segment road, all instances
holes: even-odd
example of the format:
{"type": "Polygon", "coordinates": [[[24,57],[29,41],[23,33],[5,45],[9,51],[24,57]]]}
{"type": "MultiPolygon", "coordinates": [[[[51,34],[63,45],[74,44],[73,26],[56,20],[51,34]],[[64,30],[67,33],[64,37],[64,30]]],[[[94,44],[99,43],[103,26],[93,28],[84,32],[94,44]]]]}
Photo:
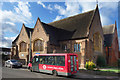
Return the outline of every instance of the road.
{"type": "Polygon", "coordinates": [[[116,80],[117,77],[111,76],[113,77],[109,76],[105,76],[93,75],[83,73],[79,73],[79,72],[69,77],[61,76],[54,76],[51,74],[42,73],[38,72],[31,72],[29,71],[25,68],[10,68],[2,67],[2,78],[56,78],[67,79],[71,79],[69,80],[73,79],[77,79],[81,80],[85,78],[99,78],[112,79],[112,80],[115,79],[116,80]]]}

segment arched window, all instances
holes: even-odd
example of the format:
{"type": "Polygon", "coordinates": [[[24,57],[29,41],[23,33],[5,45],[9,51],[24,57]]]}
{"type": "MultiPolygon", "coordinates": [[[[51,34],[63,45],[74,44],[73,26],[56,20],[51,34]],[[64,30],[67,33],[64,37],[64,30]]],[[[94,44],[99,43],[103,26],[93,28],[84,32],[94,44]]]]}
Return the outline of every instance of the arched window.
{"type": "Polygon", "coordinates": [[[26,52],[26,47],[27,47],[25,42],[21,42],[20,45],[20,52],[26,52]]]}
{"type": "Polygon", "coordinates": [[[94,47],[94,51],[97,51],[102,52],[102,40],[101,36],[98,32],[94,34],[93,37],[94,47]]]}
{"type": "Polygon", "coordinates": [[[38,39],[34,41],[33,50],[36,51],[43,51],[43,41],[39,39],[38,39]]]}
{"type": "Polygon", "coordinates": [[[74,52],[80,52],[81,50],[81,44],[79,43],[74,43],[74,52]]]}

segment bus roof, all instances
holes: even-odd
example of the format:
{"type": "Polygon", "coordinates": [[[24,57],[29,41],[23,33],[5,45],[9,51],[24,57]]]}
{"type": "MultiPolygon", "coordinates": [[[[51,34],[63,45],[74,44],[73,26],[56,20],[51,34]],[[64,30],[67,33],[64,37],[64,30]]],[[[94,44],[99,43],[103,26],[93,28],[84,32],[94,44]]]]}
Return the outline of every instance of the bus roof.
{"type": "Polygon", "coordinates": [[[40,56],[38,55],[48,56],[53,55],[51,56],[58,55],[76,55],[76,53],[55,53],[53,54],[36,54],[33,56],[40,56]]]}

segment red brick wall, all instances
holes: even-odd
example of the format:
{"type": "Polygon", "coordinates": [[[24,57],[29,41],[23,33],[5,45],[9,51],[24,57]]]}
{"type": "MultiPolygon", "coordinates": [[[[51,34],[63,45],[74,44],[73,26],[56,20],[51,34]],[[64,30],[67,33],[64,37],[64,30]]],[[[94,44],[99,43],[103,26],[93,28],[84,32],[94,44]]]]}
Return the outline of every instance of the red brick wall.
{"type": "Polygon", "coordinates": [[[120,50],[119,52],[119,59],[120,57],[120,50]]]}
{"type": "Polygon", "coordinates": [[[108,52],[110,52],[110,56],[108,65],[113,66],[117,66],[117,61],[119,57],[119,49],[118,38],[116,25],[115,23],[115,30],[113,39],[112,44],[113,45],[109,48],[112,49],[108,52]]]}

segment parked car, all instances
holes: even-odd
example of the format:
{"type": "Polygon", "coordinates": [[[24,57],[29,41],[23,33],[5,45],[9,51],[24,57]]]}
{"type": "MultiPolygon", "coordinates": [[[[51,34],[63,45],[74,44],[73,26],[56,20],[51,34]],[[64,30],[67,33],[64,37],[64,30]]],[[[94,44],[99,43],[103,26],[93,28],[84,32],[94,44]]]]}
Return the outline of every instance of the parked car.
{"type": "Polygon", "coordinates": [[[13,60],[9,60],[5,61],[5,66],[8,67],[12,67],[10,68],[17,67],[22,67],[22,63],[21,63],[16,60],[12,59],[13,60]]]}

